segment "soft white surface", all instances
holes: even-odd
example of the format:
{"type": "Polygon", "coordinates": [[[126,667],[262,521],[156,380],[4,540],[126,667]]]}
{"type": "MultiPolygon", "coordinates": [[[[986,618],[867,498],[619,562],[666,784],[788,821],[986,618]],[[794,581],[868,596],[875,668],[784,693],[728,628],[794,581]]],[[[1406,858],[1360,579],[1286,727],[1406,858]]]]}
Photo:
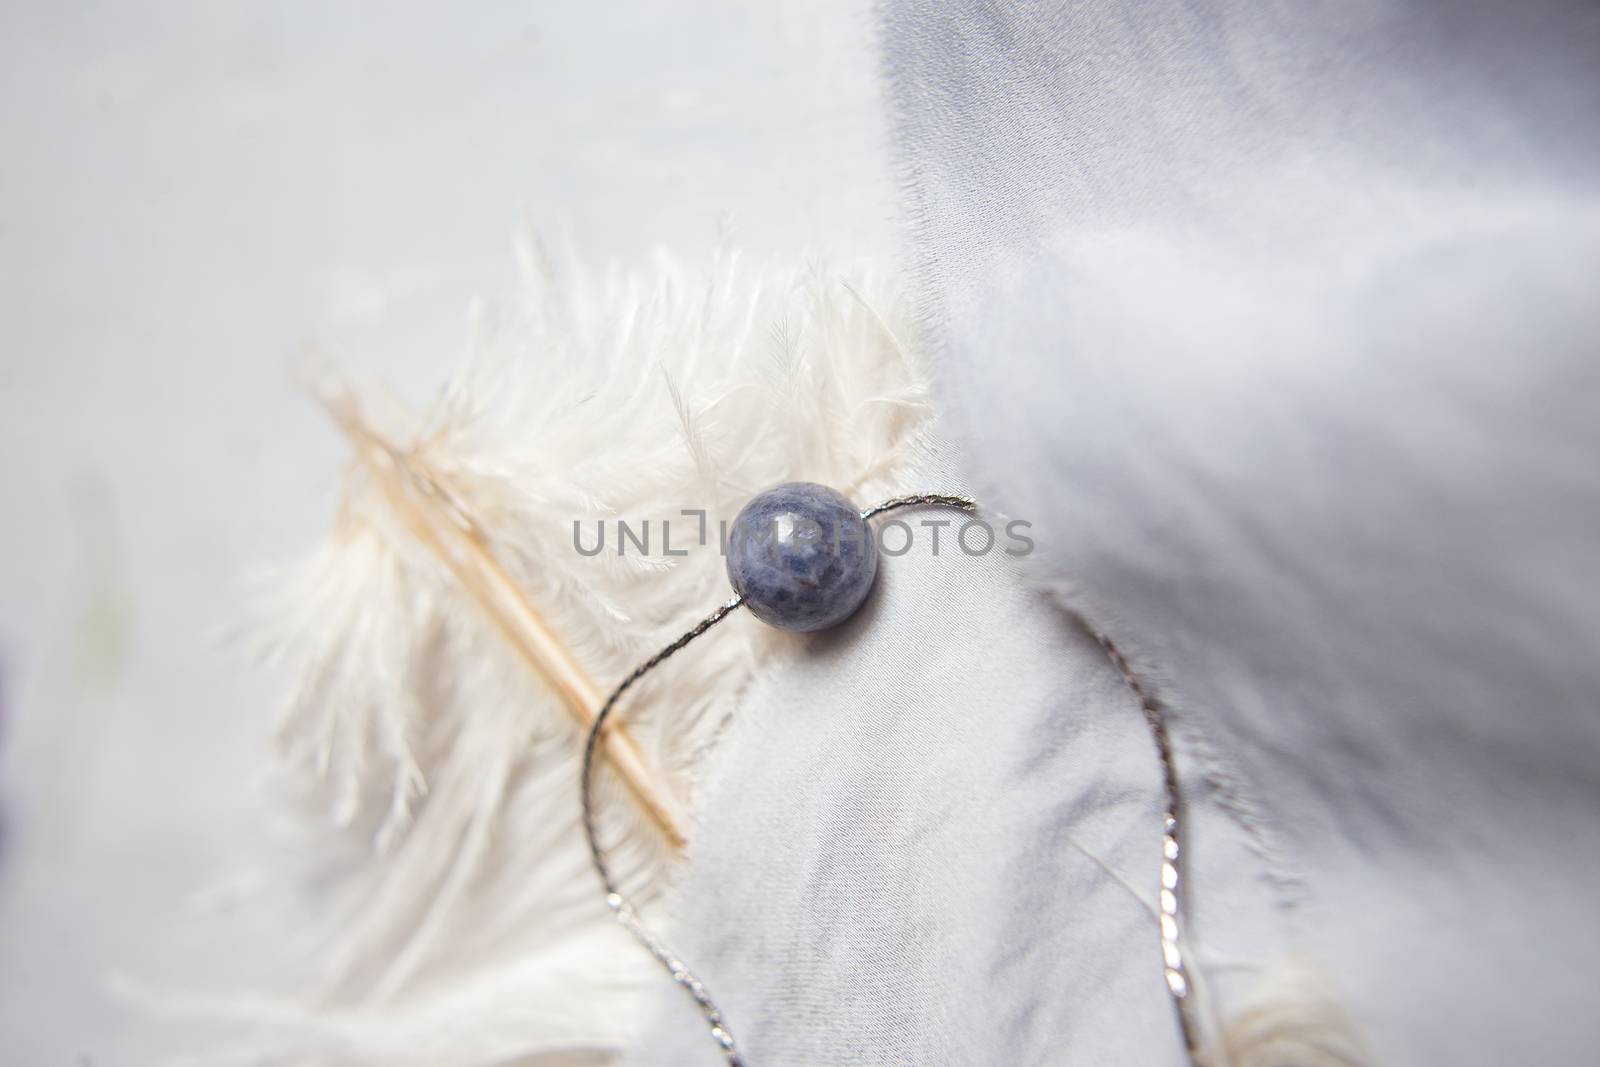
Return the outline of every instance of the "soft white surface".
{"type": "Polygon", "coordinates": [[[541,231],[569,235],[590,259],[639,258],[658,242],[700,253],[726,225],[753,252],[879,254],[890,240],[893,211],[864,5],[840,2],[788,6],[648,4],[331,7],[324,4],[9,6],[0,17],[0,330],[0,490],[6,519],[0,526],[0,819],[0,1039],[7,1062],[138,1062],[144,1026],[104,989],[106,971],[190,979],[252,958],[247,917],[197,929],[184,922],[190,895],[216,875],[229,848],[258,834],[251,781],[282,679],[240,675],[212,639],[238,612],[231,581],[261,561],[304,549],[327,529],[343,446],[288,383],[288,362],[309,341],[344,350],[413,397],[432,391],[460,347],[472,296],[505,293],[516,283],[508,239],[523,209],[541,231]]]}
{"type": "MultiPolygon", "coordinates": [[[[1591,909],[1600,866],[1600,587],[1600,424],[1595,417],[1600,256],[1598,25],[1590,4],[1122,2],[958,6],[906,0],[888,8],[888,53],[930,295],[947,325],[947,392],[985,493],[1046,529],[1038,561],[1065,598],[1098,619],[1162,686],[1182,728],[1187,772],[1234,782],[1238,817],[1272,845],[1251,864],[1282,883],[1275,896],[1294,932],[1261,941],[1263,914],[1216,915],[1232,886],[1201,869],[1190,882],[1198,935],[1212,951],[1270,965],[1262,949],[1296,952],[1325,975],[1382,1064],[1588,1063],[1594,1059],[1593,966],[1600,944],[1591,909]]],[[[1190,854],[1202,865],[1211,846],[1203,829],[1190,854]]]]}

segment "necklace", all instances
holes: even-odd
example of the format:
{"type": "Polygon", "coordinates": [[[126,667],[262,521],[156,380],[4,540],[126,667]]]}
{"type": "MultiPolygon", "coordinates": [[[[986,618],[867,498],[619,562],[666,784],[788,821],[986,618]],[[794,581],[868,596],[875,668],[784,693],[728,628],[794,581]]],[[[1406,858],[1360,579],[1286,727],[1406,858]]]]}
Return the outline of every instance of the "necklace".
{"type": "MultiPolygon", "coordinates": [[[[875,581],[879,552],[869,523],[875,516],[901,508],[939,506],[975,513],[977,502],[964,497],[937,493],[902,496],[859,510],[838,491],[814,483],[790,482],[768,489],[751,500],[734,520],[729,540],[728,573],[735,595],[625,677],[608,696],[587,732],[580,774],[582,822],[593,865],[602,884],[607,905],[618,921],[693,999],[730,1067],[748,1067],[730,1024],[707,987],[666,944],[645,925],[616,882],[598,838],[592,786],[598,747],[623,695],[644,676],[743,606],[768,625],[796,632],[817,632],[842,623],[863,604],[875,581]]],[[[1093,635],[1138,701],[1153,738],[1162,771],[1164,795],[1158,903],[1159,940],[1164,978],[1189,1061],[1198,1062],[1198,1030],[1192,1009],[1190,980],[1183,941],[1181,815],[1182,801],[1166,719],[1161,706],[1114,643],[1080,616],[1079,621],[1093,635]]]]}

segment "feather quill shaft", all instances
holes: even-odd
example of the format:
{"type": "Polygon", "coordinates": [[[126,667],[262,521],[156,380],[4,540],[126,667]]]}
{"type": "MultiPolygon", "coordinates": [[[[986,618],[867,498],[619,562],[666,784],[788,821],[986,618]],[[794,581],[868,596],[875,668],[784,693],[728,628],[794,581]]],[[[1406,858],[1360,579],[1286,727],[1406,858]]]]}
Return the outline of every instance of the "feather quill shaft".
{"type": "MultiPolygon", "coordinates": [[[[319,400],[336,425],[349,438],[396,513],[417,538],[445,565],[523,660],[556,693],[581,730],[588,731],[598,714],[604,697],[495,556],[488,536],[436,474],[385,438],[364,419],[356,399],[346,392],[321,394],[319,400]]],[[[608,724],[603,742],[605,755],[641,809],[675,850],[686,844],[682,811],[623,723],[608,724]]]]}

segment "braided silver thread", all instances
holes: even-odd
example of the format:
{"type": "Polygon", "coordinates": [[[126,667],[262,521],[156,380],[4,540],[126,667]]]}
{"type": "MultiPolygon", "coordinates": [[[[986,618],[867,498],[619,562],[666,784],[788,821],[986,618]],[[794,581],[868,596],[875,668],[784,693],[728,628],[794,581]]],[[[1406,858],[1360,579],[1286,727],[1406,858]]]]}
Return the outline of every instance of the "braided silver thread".
{"type": "MultiPolygon", "coordinates": [[[[1163,775],[1164,804],[1158,916],[1164,976],[1189,1062],[1199,1064],[1199,1027],[1191,1015],[1190,984],[1182,933],[1182,849],[1180,843],[1181,794],[1168,727],[1161,705],[1144,686],[1116,644],[1079,615],[1077,620],[1094,637],[1139,703],[1156,748],[1163,775]]],[[[695,1001],[729,1067],[747,1067],[732,1031],[709,990],[666,945],[647,928],[615,882],[598,839],[592,793],[593,770],[599,741],[620,697],[642,677],[723,620],[744,603],[737,594],[629,674],[609,695],[587,733],[581,768],[580,793],[583,826],[594,867],[604,887],[606,904],[621,924],[695,1001]]],[[[859,512],[864,521],[897,508],[943,505],[971,513],[978,507],[973,499],[947,494],[916,494],[892,498],[859,512]]]]}

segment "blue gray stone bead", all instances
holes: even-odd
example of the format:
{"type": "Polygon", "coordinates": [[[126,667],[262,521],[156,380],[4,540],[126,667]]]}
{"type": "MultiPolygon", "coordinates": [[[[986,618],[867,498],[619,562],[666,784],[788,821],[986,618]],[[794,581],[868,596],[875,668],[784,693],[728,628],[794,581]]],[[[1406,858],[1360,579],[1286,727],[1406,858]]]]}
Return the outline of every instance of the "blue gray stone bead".
{"type": "Polygon", "coordinates": [[[815,483],[794,482],[778,485],[757,495],[740,511],[729,533],[727,568],[731,584],[753,614],[766,623],[785,630],[809,632],[836,626],[854,613],[869,594],[877,572],[878,552],[872,533],[856,507],[838,491],[815,483]]]}

